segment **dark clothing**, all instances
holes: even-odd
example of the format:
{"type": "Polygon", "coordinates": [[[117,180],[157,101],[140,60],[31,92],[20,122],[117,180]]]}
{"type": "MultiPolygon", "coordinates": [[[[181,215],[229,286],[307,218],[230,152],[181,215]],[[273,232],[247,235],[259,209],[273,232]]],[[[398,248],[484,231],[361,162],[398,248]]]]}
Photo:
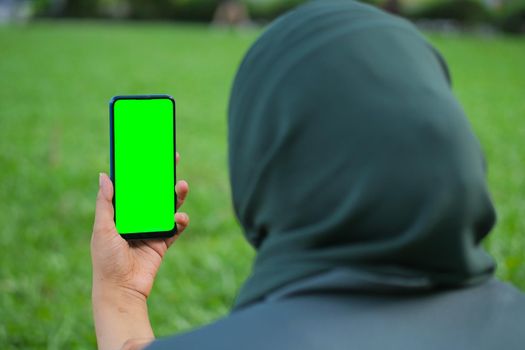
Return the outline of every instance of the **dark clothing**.
{"type": "Polygon", "coordinates": [[[347,267],[382,276],[392,274],[405,276],[409,285],[424,289],[466,286],[483,282],[492,276],[495,264],[480,243],[494,225],[495,214],[487,187],[484,158],[478,141],[450,86],[450,79],[445,61],[411,23],[368,5],[348,0],[321,0],[308,3],[276,20],[249,50],[238,71],[231,94],[228,124],[229,136],[229,165],[234,208],[247,238],[258,251],[251,275],[240,291],[235,307],[242,307],[262,299],[266,295],[290,282],[336,268],[347,267]]]}
{"type": "Polygon", "coordinates": [[[317,281],[319,277],[310,279],[310,287],[302,286],[306,281],[289,286],[288,291],[269,296],[267,300],[235,312],[226,318],[194,331],[171,338],[159,339],[148,350],[185,350],[189,349],[204,350],[210,349],[219,350],[247,349],[254,350],[352,350],[470,350],[521,350],[525,348],[525,297],[512,286],[493,280],[473,287],[416,295],[367,295],[350,293],[335,282],[344,276],[324,276],[325,281],[317,281]]]}
{"type": "Polygon", "coordinates": [[[276,20],[250,49],[240,66],[232,89],[228,121],[230,179],[235,212],[249,242],[258,250],[252,273],[240,292],[232,315],[213,324],[187,334],[155,342],[150,349],[299,349],[303,350],[370,349],[480,349],[525,350],[525,297],[517,290],[493,279],[495,264],[481,244],[494,225],[496,217],[486,182],[486,166],[479,142],[451,88],[451,79],[444,59],[409,22],[358,2],[341,0],[321,0],[308,3],[276,20]]]}

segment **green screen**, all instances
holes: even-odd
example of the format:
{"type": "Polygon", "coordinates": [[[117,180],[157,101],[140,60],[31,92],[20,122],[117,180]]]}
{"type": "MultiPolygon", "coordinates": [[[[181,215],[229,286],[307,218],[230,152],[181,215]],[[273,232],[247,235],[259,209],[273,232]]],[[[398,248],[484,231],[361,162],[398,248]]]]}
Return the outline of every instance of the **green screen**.
{"type": "Polygon", "coordinates": [[[115,215],[117,231],[121,234],[171,231],[174,227],[175,199],[174,189],[175,181],[174,146],[174,104],[171,99],[163,98],[153,99],[117,99],[113,105],[114,168],[115,194],[115,215]]]}

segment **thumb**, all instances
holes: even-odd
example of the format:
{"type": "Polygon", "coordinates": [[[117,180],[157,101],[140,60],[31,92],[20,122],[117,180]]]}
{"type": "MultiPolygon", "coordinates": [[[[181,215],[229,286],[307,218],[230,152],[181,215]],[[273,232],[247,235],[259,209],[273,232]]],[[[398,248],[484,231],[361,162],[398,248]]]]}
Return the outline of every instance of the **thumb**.
{"type": "Polygon", "coordinates": [[[101,232],[107,232],[115,230],[114,215],[114,210],[112,202],[113,196],[113,186],[112,182],[109,178],[106,173],[99,173],[99,190],[97,195],[96,204],[94,228],[94,233],[101,232]]]}

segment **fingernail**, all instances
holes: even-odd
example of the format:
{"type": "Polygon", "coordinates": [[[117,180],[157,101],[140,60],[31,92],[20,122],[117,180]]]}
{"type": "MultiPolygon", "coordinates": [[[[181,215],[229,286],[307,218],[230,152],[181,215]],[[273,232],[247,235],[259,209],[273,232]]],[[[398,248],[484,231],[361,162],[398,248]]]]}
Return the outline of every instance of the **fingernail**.
{"type": "Polygon", "coordinates": [[[103,173],[99,173],[99,188],[102,188],[103,184],[103,173]]]}

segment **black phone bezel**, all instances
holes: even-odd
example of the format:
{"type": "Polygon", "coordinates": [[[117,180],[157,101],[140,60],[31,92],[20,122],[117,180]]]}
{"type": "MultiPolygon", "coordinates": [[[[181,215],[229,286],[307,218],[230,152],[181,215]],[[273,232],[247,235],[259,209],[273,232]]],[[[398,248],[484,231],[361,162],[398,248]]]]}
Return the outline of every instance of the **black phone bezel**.
{"type": "MultiPolygon", "coordinates": [[[[110,117],[109,116],[110,146],[110,178],[114,186],[113,205],[115,209],[114,212],[114,221],[116,224],[116,209],[117,187],[115,170],[114,137],[114,106],[116,102],[120,100],[151,99],[169,99],[173,105],[173,139],[174,157],[173,161],[174,171],[174,183],[176,183],[176,128],[175,124],[176,118],[176,104],[175,100],[172,96],[165,94],[151,94],[149,95],[119,95],[112,97],[109,103],[110,117]]],[[[127,240],[161,238],[168,238],[174,236],[177,232],[177,226],[174,217],[174,225],[173,229],[167,231],[151,232],[119,233],[121,237],[127,240]]],[[[176,212],[177,197],[175,193],[174,198],[174,206],[176,212]]]]}

